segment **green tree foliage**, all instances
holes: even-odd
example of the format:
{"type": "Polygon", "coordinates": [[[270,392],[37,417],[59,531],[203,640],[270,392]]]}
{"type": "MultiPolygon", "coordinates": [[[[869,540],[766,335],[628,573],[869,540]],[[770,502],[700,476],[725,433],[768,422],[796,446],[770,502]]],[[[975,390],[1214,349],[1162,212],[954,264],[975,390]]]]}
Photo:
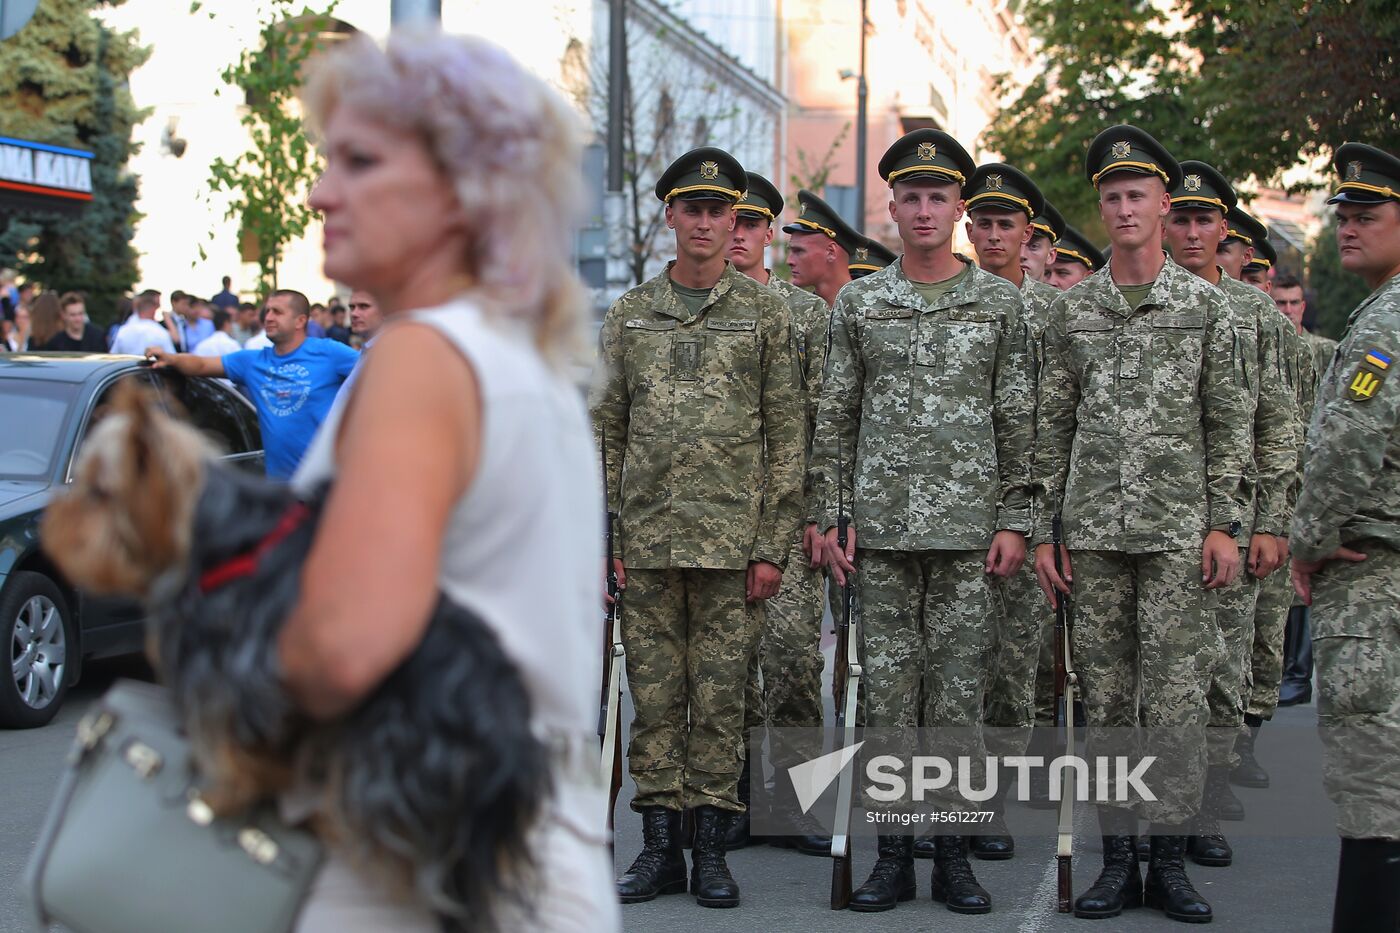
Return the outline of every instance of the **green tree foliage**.
{"type": "Polygon", "coordinates": [[[1308,281],[1312,293],[1309,297],[1309,315],[1313,317],[1312,329],[1328,338],[1339,339],[1352,311],[1371,291],[1361,277],[1342,268],[1337,247],[1335,217],[1330,217],[1311,245],[1307,259],[1308,281]]]}
{"type": "Polygon", "coordinates": [[[130,244],[139,215],[134,210],[138,181],[124,169],[135,148],[131,141],[132,128],[148,114],[135,108],[126,85],[129,74],[147,59],[150,50],[140,45],[135,34],[110,31],[92,15],[98,7],[119,5],[125,0],[42,0],[29,24],[0,45],[0,135],[93,151],[93,200],[77,214],[13,213],[0,218],[0,265],[13,265],[46,288],[87,292],[89,313],[101,323],[113,319],[118,299],[133,287],[138,274],[135,252],[130,244]]]}
{"type": "Polygon", "coordinates": [[[1089,142],[1106,125],[1128,122],[1149,130],[1179,158],[1205,158],[1230,177],[1276,184],[1284,171],[1313,156],[1328,156],[1343,140],[1365,140],[1392,150],[1400,149],[1400,5],[1391,0],[1178,0],[1174,5],[1134,0],[1028,0],[1021,9],[1049,64],[1005,108],[985,141],[1009,161],[1030,172],[1069,221],[1092,235],[1099,230],[1093,190],[1084,178],[1083,158],[1089,142]]]}
{"type": "MultiPolygon", "coordinates": [[[[333,0],[320,12],[304,6],[297,10],[293,0],[269,0],[265,4],[258,47],[246,50],[220,75],[226,84],[244,93],[247,106],[240,121],[250,136],[250,147],[231,161],[217,158],[210,166],[210,188],[216,192],[227,192],[232,196],[225,218],[239,221],[242,234],[255,242],[261,289],[265,292],[277,288],[277,269],[287,244],[302,236],[315,215],[307,203],[311,187],[322,170],[319,155],[305,134],[297,99],[308,59],[321,48],[320,35],[333,25],[329,15],[338,1],[333,0]]],[[[192,12],[202,5],[195,1],[192,12]]]]}

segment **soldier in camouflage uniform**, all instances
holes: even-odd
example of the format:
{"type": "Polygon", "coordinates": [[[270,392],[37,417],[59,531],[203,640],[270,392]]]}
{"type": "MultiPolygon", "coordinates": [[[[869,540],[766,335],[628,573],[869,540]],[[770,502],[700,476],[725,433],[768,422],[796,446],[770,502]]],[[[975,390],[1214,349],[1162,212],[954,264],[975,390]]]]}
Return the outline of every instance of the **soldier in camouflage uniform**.
{"type": "Polygon", "coordinates": [[[1287,526],[1290,518],[1289,490],[1297,470],[1297,413],[1293,391],[1284,374],[1282,346],[1285,321],[1262,291],[1227,276],[1216,261],[1217,247],[1226,234],[1226,216],[1237,200],[1232,185],[1206,162],[1181,162],[1182,181],[1171,193],[1172,209],[1166,224],[1166,238],[1176,264],[1220,289],[1226,296],[1236,341],[1241,382],[1248,394],[1255,497],[1237,542],[1241,550],[1241,564],[1248,569],[1234,583],[1216,592],[1215,616],[1225,646],[1208,691],[1210,738],[1205,799],[1186,850],[1199,865],[1229,866],[1233,852],[1217,821],[1243,819],[1243,807],[1229,788],[1234,743],[1242,725],[1258,582],[1271,576],[1284,561],[1287,526]]]}
{"type": "Polygon", "coordinates": [[[1337,204],[1337,236],[1343,269],[1361,275],[1374,290],[1354,311],[1321,386],[1309,436],[1303,484],[1293,521],[1293,579],[1299,595],[1311,605],[1319,695],[1319,725],[1324,747],[1324,783],[1337,808],[1342,839],[1333,931],[1389,931],[1400,928],[1400,721],[1400,397],[1390,372],[1400,364],[1400,158],[1364,144],[1348,143],[1337,149],[1334,162],[1342,182],[1330,202],[1337,204]]]}
{"type": "Polygon", "coordinates": [[[1067,225],[1056,243],[1056,257],[1047,270],[1047,281],[1059,290],[1065,291],[1103,267],[1106,260],[1102,253],[1075,228],[1067,225]]]}
{"type": "MultiPolygon", "coordinates": [[[[976,167],[961,146],[944,132],[921,128],[900,139],[883,155],[878,170],[893,188],[890,210],[905,246],[901,260],[846,287],[837,299],[813,456],[828,565],[839,585],[857,569],[867,726],[912,727],[920,721],[921,674],[926,667],[925,725],[975,727],[981,718],[988,657],[996,623],[995,590],[988,576],[1009,577],[1021,567],[1029,521],[1030,377],[1021,294],[1009,282],[978,269],[952,252],[952,236],[963,211],[962,188],[976,167]],[[848,548],[836,546],[838,499],[852,504],[848,548]]],[[[916,895],[911,836],[880,836],[878,860],[867,882],[851,896],[853,910],[885,910],[916,895]]],[[[986,913],[992,902],[971,871],[961,835],[938,836],[932,881],[934,897],[956,913],[986,913]]],[[[940,749],[940,753],[985,759],[980,740],[963,749],[940,749]]],[[[954,794],[938,801],[942,809],[977,809],[954,794]]]]}
{"type": "Polygon", "coordinates": [[[1240,280],[1268,294],[1271,292],[1270,271],[1277,261],[1277,255],[1266,229],[1264,238],[1256,242],[1250,259],[1242,271],[1240,280]]]}
{"type": "MultiPolygon", "coordinates": [[[[1313,667],[1308,607],[1296,596],[1290,583],[1286,592],[1273,597],[1287,612],[1283,642],[1282,672],[1256,670],[1250,712],[1265,718],[1276,706],[1289,706],[1311,702],[1313,667]],[[1269,677],[1273,677],[1273,688],[1269,687],[1269,677]],[[1272,694],[1264,693],[1271,688],[1272,694]]],[[[1317,390],[1335,352],[1337,342],[1305,329],[1302,323],[1307,309],[1302,282],[1292,276],[1282,276],[1273,283],[1272,296],[1281,313],[1288,319],[1309,357],[1313,380],[1305,397],[1300,399],[1305,441],[1312,414],[1317,390]]],[[[1300,454],[1299,484],[1302,476],[1302,459],[1300,454]]]]}
{"type": "MultiPolygon", "coordinates": [[[[1114,248],[1110,264],[1054,301],[1043,333],[1034,460],[1038,493],[1035,568],[1044,592],[1074,593],[1073,657],[1090,727],[1134,727],[1141,697],[1143,725],[1176,744],[1161,749],[1152,786],[1158,800],[1140,803],[1141,814],[1153,822],[1145,900],[1176,919],[1204,922],[1212,910],[1191,885],[1184,868],[1186,827],[1199,809],[1205,760],[1206,691],[1221,652],[1218,630],[1205,604],[1206,589],[1227,586],[1239,572],[1238,536],[1249,513],[1248,466],[1252,447],[1229,307],[1222,292],[1164,258],[1161,223],[1171,208],[1168,192],[1182,181],[1179,166],[1149,134],[1131,126],[1115,126],[1100,133],[1089,147],[1086,172],[1099,191],[1099,209],[1114,248]],[[1063,577],[1056,569],[1048,519],[1058,511],[1064,520],[1063,577]]],[[[1135,847],[1136,819],[1131,809],[1100,805],[1105,870],[1074,906],[1077,916],[1111,918],[1144,893],[1135,847]]]]}
{"type": "MultiPolygon", "coordinates": [[[[781,591],[764,603],[764,630],[749,664],[745,701],[744,731],[752,743],[754,729],[821,728],[823,717],[821,688],[824,662],[820,647],[820,628],[823,615],[824,579],[819,568],[820,552],[813,561],[813,535],[804,542],[801,532],[794,538],[781,591]]],[[[773,241],[774,220],[782,214],[784,203],[781,193],[767,179],[749,171],[745,196],[736,204],[736,220],[726,255],[738,271],[777,291],[788,305],[791,317],[792,352],[798,360],[806,411],[805,442],[810,445],[826,352],[829,309],[820,298],[772,274],[764,265],[765,248],[773,241]]],[[[751,806],[749,757],[745,758],[739,784],[739,797],[749,808],[735,817],[725,843],[730,850],[756,841],[749,831],[751,806]]],[[[830,839],[809,826],[807,832],[767,839],[771,843],[815,855],[830,855],[830,839]]],[[[803,823],[808,820],[794,804],[790,781],[777,780],[775,790],[782,797],[784,822],[803,823]]],[[[773,761],[789,760],[779,748],[771,750],[773,761]]],[[[804,489],[804,516],[808,498],[804,489]]]]}
{"type": "Polygon", "coordinates": [[[897,258],[896,254],[881,243],[869,237],[861,236],[860,241],[851,255],[848,267],[851,279],[854,280],[876,272],[894,262],[897,258]]]}
{"type": "Polygon", "coordinates": [[[607,312],[602,329],[601,376],[591,404],[595,428],[607,444],[608,501],[618,505],[619,579],[625,590],[622,630],[635,713],[629,748],[629,768],[637,788],[632,807],[643,815],[644,849],[617,884],[624,903],[686,890],[679,828],[683,807],[696,809],[690,890],[704,907],[736,907],[740,893],[725,863],[724,840],[733,812],[743,809],[736,788],[743,753],[743,683],[760,627],[760,601],[776,594],[801,517],[804,415],[798,366],[793,354],[787,306],[776,293],[735,270],[723,257],[746,178],[738,162],[722,150],[707,148],[686,153],[663,174],[655,190],[677,239],[677,257],[660,275],[620,297],[607,312]]]}
{"type": "MultiPolygon", "coordinates": [[[[1040,279],[1038,271],[1054,256],[1055,225],[1063,225],[1056,210],[1047,206],[1035,182],[1014,167],[994,162],[978,167],[966,188],[968,220],[966,233],[976,252],[980,269],[1011,282],[1022,294],[1029,347],[1038,346],[1048,308],[1060,292],[1040,279]]],[[[1025,754],[1035,717],[1034,696],[1036,666],[1043,636],[1053,617],[1039,592],[1032,566],[1028,562],[1013,577],[995,581],[999,594],[999,623],[994,637],[983,722],[991,728],[987,752],[1000,757],[1025,754]]],[[[972,853],[980,859],[999,860],[1014,857],[1014,842],[1004,823],[1004,802],[1015,772],[1004,771],[988,807],[995,813],[987,831],[971,838],[972,853]]]]}
{"type": "Polygon", "coordinates": [[[1042,205],[1032,218],[1030,224],[1031,234],[1022,246],[1020,263],[1023,274],[1036,281],[1049,284],[1049,271],[1055,261],[1058,241],[1065,228],[1065,222],[1057,209],[1042,197],[1042,205]]]}

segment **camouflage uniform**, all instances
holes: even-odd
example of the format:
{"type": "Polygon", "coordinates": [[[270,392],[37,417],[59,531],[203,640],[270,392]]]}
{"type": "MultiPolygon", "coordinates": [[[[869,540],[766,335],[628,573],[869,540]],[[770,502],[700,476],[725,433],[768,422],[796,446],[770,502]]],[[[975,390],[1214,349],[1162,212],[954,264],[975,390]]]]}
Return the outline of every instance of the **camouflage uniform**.
{"type": "Polygon", "coordinates": [[[1344,837],[1400,837],[1400,648],[1400,396],[1389,372],[1400,359],[1400,276],[1387,281],[1356,308],[1321,385],[1309,434],[1304,479],[1294,516],[1291,543],[1296,560],[1320,561],[1342,545],[1368,555],[1364,562],[1329,561],[1312,578],[1313,651],[1318,673],[1319,725],[1324,744],[1324,782],[1338,810],[1339,831],[1344,837]]]}
{"type": "MultiPolygon", "coordinates": [[[[1038,585],[1032,561],[1028,559],[1020,571],[1010,579],[995,581],[1000,597],[1001,619],[994,641],[984,721],[987,726],[1001,727],[988,734],[1006,740],[1006,747],[989,747],[989,752],[1000,755],[1021,754],[1029,735],[1012,729],[1030,729],[1036,718],[1036,674],[1042,643],[1052,636],[1054,615],[1038,585]]],[[[1025,303],[1025,318],[1032,357],[1039,345],[1050,305],[1062,293],[1048,284],[1024,275],[1020,290],[1025,303]]],[[[1033,374],[1038,368],[1038,360],[1033,359],[1033,374]]]]}
{"type": "MultiPolygon", "coordinates": [[[[1278,702],[1283,668],[1283,640],[1288,613],[1295,597],[1286,565],[1260,582],[1254,617],[1254,632],[1250,665],[1247,671],[1246,714],[1266,720],[1271,718],[1278,702]]],[[[1290,512],[1295,503],[1302,475],[1302,464],[1305,436],[1304,427],[1311,414],[1317,381],[1312,348],[1285,318],[1285,323],[1281,330],[1280,361],[1283,377],[1291,390],[1296,407],[1295,421],[1297,449],[1295,472],[1287,493],[1290,512]]]]}
{"type": "Polygon", "coordinates": [[[1210,765],[1237,764],[1233,750],[1236,730],[1242,725],[1253,636],[1253,623],[1259,580],[1248,571],[1248,549],[1252,532],[1285,536],[1290,516],[1289,490],[1297,469],[1296,405],[1283,373],[1282,340],[1287,321],[1263,291],[1221,273],[1218,287],[1225,293],[1235,336],[1237,370],[1249,399],[1253,473],[1256,478],[1253,514],[1243,522],[1238,542],[1241,549],[1241,571],[1234,584],[1214,592],[1215,614],[1225,648],[1207,694],[1211,728],[1210,765]]]}
{"type": "MultiPolygon", "coordinates": [[[[824,661],[819,643],[824,601],[824,577],[820,568],[812,568],[802,546],[802,532],[800,528],[792,546],[781,592],[764,603],[763,635],[749,665],[745,702],[745,731],[768,725],[776,728],[819,727],[824,719],[821,692],[824,661]]],[[[771,274],[767,285],[782,296],[791,312],[793,351],[798,360],[806,406],[806,436],[810,448],[826,355],[829,309],[821,298],[771,274]]],[[[806,490],[804,514],[810,510],[810,490],[806,490]]]]}
{"type": "MultiPolygon", "coordinates": [[[[924,720],[928,725],[965,726],[980,722],[987,661],[995,629],[994,590],[982,566],[992,537],[997,530],[1029,530],[1029,463],[1032,403],[1022,299],[1011,283],[971,266],[953,289],[928,306],[906,277],[900,261],[846,286],[837,297],[811,470],[820,505],[819,526],[826,530],[837,523],[838,489],[847,489],[858,546],[856,583],[861,607],[866,723],[873,726],[913,726],[920,720],[921,661],[927,672],[924,720]]],[[[981,747],[961,750],[982,761],[981,747]]],[[[944,805],[967,808],[952,796],[944,805]]]]}
{"type": "MultiPolygon", "coordinates": [[[[1036,514],[1048,517],[1060,510],[1074,575],[1074,658],[1090,725],[1131,727],[1137,723],[1139,686],[1145,727],[1169,727],[1182,741],[1174,759],[1180,773],[1157,789],[1158,802],[1144,806],[1142,816],[1161,823],[1183,824],[1199,807],[1206,758],[1201,734],[1209,716],[1205,693],[1221,651],[1218,630],[1206,608],[1200,574],[1200,548],[1208,530],[1248,518],[1249,419],[1227,303],[1222,291],[1168,261],[1138,309],[1130,308],[1105,267],[1063,294],[1052,306],[1042,341],[1035,454],[1036,480],[1044,501],[1036,514]]],[[[1038,521],[1035,543],[1050,544],[1048,522],[1038,521]]]]}
{"type": "Polygon", "coordinates": [[[791,349],[787,308],[775,293],[727,265],[702,310],[692,316],[670,286],[669,270],[621,296],[608,311],[601,334],[604,375],[591,404],[596,430],[608,440],[608,499],[619,506],[617,537],[627,575],[623,628],[628,680],[636,711],[629,748],[629,768],[638,788],[632,807],[658,806],[673,810],[704,804],[741,811],[735,787],[742,755],[743,681],[761,621],[757,604],[745,602],[746,569],[752,560],[784,566],[801,515],[803,419],[800,379],[791,349]]]}

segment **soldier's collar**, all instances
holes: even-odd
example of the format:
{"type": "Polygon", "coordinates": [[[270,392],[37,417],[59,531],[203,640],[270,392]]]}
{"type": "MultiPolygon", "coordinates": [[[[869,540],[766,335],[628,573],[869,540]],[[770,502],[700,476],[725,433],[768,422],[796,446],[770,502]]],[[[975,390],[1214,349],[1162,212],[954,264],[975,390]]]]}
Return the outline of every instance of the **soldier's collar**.
{"type": "Polygon", "coordinates": [[[940,296],[934,304],[928,305],[903,268],[904,256],[900,256],[892,266],[896,268],[896,273],[887,280],[887,296],[891,303],[918,311],[933,311],[942,310],[970,303],[974,300],[968,293],[970,287],[982,273],[970,260],[959,254],[954,254],[964,267],[954,277],[963,277],[952,289],[940,296]]]}
{"type": "Polygon", "coordinates": [[[1385,281],[1366,297],[1350,314],[1346,325],[1348,329],[1364,310],[1368,308],[1388,292],[1393,291],[1400,292],[1400,274],[1385,281]]]}
{"type": "Polygon", "coordinates": [[[670,273],[676,261],[671,259],[656,280],[656,288],[653,294],[653,310],[682,322],[686,322],[703,314],[716,303],[732,288],[737,276],[743,276],[727,259],[720,278],[710,292],[710,298],[693,317],[689,311],[671,286],[672,281],[670,273]]]}

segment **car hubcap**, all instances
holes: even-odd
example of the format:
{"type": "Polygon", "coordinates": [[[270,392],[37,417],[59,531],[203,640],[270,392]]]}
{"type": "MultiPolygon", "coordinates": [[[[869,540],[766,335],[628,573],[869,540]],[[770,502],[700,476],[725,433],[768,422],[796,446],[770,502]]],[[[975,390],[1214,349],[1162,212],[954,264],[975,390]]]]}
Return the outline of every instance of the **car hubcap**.
{"type": "Polygon", "coordinates": [[[22,606],[14,623],[12,643],[12,672],[19,695],[30,708],[41,709],[52,703],[62,683],[66,665],[66,640],[61,615],[55,603],[45,595],[35,595],[22,606]]]}

